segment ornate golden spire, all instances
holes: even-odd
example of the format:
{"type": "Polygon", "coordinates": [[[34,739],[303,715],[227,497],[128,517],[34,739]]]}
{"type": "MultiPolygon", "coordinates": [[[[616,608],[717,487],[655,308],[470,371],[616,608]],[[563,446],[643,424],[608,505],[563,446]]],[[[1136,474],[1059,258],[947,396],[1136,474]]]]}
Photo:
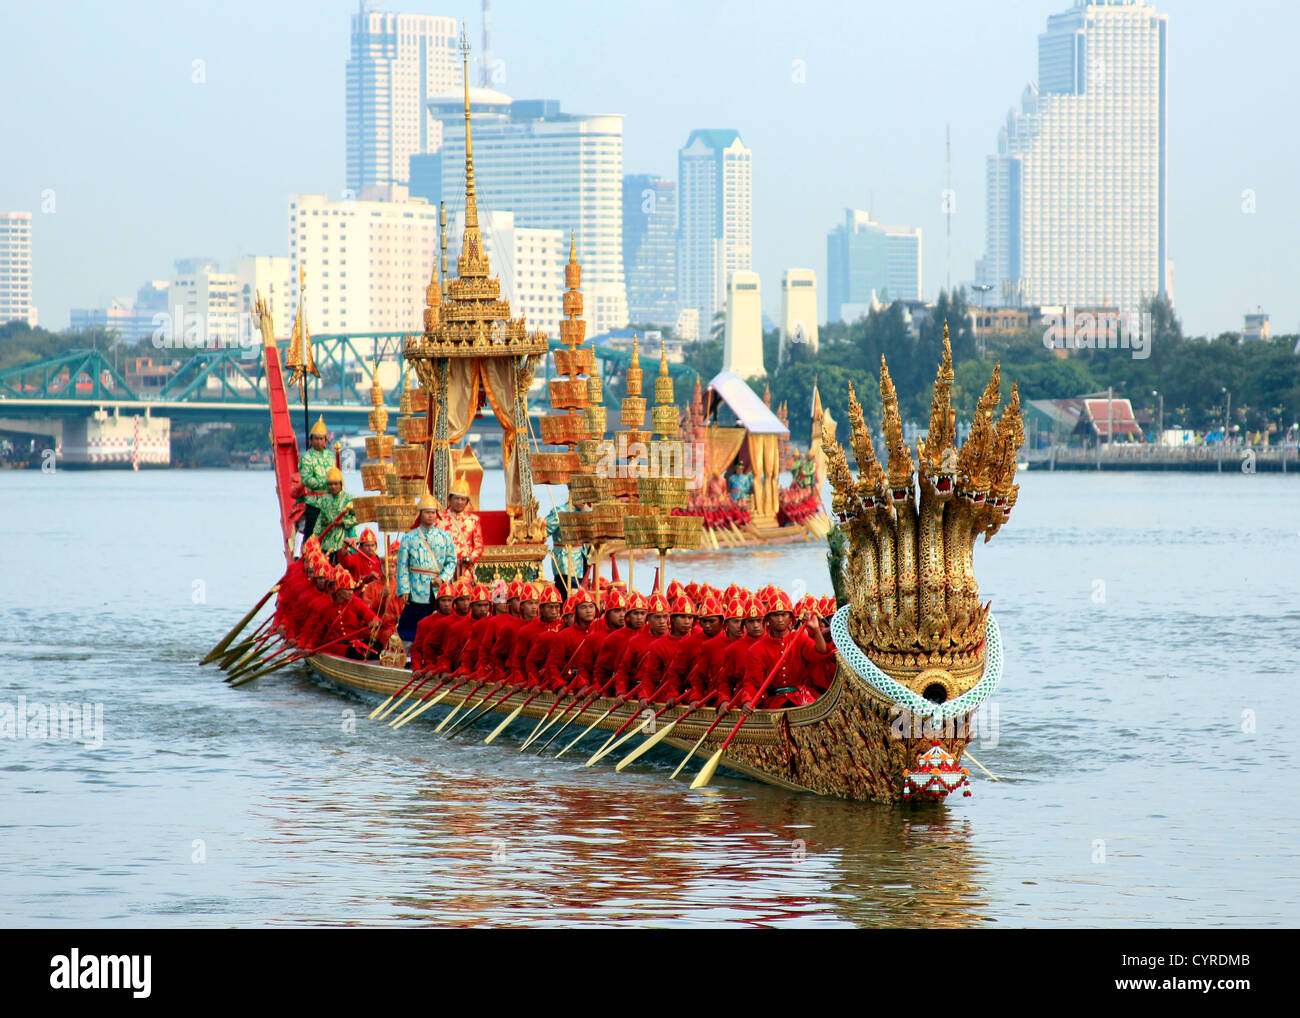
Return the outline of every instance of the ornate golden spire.
{"type": "Polygon", "coordinates": [[[458,259],[458,275],[465,279],[476,277],[486,278],[491,270],[484,250],[478,220],[472,149],[471,118],[468,78],[468,55],[470,48],[465,28],[462,23],[460,43],[464,75],[464,93],[466,169],[465,196],[465,219],[461,253],[458,259]]]}
{"type": "Polygon", "coordinates": [[[911,486],[913,465],[910,453],[902,437],[902,425],[897,394],[882,353],[881,361],[880,390],[883,410],[882,423],[888,454],[887,476],[890,489],[900,490],[911,486]]]}
{"type": "Polygon", "coordinates": [[[951,473],[952,467],[943,468],[953,460],[947,453],[955,444],[955,426],[951,403],[951,390],[955,375],[953,368],[948,324],[945,319],[943,335],[943,355],[933,388],[929,425],[928,438],[918,441],[918,458],[922,469],[932,475],[951,473]]]}
{"type": "Polygon", "coordinates": [[[848,412],[851,430],[851,443],[858,466],[859,478],[859,495],[865,501],[877,496],[882,497],[886,496],[886,485],[884,472],[876,457],[870,433],[866,425],[862,408],[852,383],[848,384],[848,412]]]}

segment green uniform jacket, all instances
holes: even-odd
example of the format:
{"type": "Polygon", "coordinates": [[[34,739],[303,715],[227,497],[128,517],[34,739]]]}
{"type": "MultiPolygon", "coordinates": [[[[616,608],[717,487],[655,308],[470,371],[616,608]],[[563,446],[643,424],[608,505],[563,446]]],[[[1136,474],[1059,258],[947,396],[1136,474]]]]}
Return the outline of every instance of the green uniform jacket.
{"type": "Polygon", "coordinates": [[[327,489],[327,473],[335,464],[333,455],[328,449],[316,450],[310,448],[301,455],[299,463],[299,472],[302,483],[308,494],[303,498],[307,504],[320,506],[324,494],[313,494],[314,492],[325,493],[327,489]]]}
{"type": "Polygon", "coordinates": [[[326,494],[315,500],[320,510],[315,523],[313,534],[319,536],[328,528],[338,514],[346,508],[346,512],[340,522],[321,539],[321,548],[324,553],[328,554],[341,548],[344,540],[355,536],[354,531],[356,520],[352,507],[352,496],[343,489],[336,495],[326,494]]]}

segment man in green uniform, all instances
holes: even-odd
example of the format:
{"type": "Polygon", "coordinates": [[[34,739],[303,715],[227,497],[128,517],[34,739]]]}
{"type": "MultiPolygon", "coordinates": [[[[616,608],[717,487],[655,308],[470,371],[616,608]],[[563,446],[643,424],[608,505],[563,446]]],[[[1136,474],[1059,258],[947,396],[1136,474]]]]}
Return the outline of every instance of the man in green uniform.
{"type": "Polygon", "coordinates": [[[312,535],[319,537],[322,551],[330,556],[331,563],[336,561],[337,553],[342,547],[345,540],[354,538],[356,520],[352,505],[352,496],[343,489],[342,472],[336,467],[331,466],[326,473],[326,494],[320,497],[317,504],[319,509],[312,535]],[[324,533],[341,513],[342,517],[328,533],[324,533]]]}
{"type": "MultiPolygon", "coordinates": [[[[310,537],[315,532],[317,517],[320,513],[320,501],[328,492],[327,474],[335,464],[327,449],[328,431],[322,415],[311,429],[308,440],[309,446],[300,458],[298,470],[305,493],[301,500],[306,504],[303,520],[303,534],[310,537]]],[[[324,525],[328,526],[332,516],[327,518],[324,525]]]]}

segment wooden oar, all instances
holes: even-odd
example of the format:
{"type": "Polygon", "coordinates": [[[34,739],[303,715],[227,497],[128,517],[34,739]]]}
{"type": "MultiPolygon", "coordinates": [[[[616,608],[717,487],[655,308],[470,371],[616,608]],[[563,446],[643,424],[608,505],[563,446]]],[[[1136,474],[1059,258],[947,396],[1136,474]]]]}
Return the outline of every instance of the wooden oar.
{"type": "Polygon", "coordinates": [[[994,781],[996,782],[1000,780],[971,754],[968,749],[964,751],[964,756],[968,757],[973,762],[982,770],[994,781]]]}
{"type": "Polygon", "coordinates": [[[223,681],[230,683],[242,675],[274,662],[278,659],[296,653],[298,649],[297,645],[287,640],[282,640],[267,649],[265,653],[255,657],[251,650],[247,656],[249,660],[238,662],[228,670],[223,681]]]}
{"type": "Polygon", "coordinates": [[[540,694],[545,691],[543,687],[539,687],[500,723],[484,740],[484,744],[489,744],[497,738],[520,714],[527,705],[540,694]]]}
{"type": "Polygon", "coordinates": [[[569,694],[564,689],[557,692],[556,701],[543,717],[530,735],[519,748],[521,753],[535,742],[541,739],[551,727],[560,721],[570,708],[582,699],[581,692],[574,694],[569,694]],[[563,712],[552,717],[555,711],[567,695],[572,695],[573,698],[563,712]]]}
{"type": "MultiPolygon", "coordinates": [[[[444,678],[434,686],[422,697],[409,706],[404,712],[388,723],[391,728],[436,694],[450,680],[450,676],[444,676],[444,678]]],[[[424,679],[413,689],[409,695],[413,695],[425,682],[439,674],[426,670],[424,679]]],[[[378,720],[382,721],[392,714],[401,701],[388,709],[378,720]]]]}
{"type": "Polygon", "coordinates": [[[416,682],[420,675],[425,674],[423,669],[413,669],[411,679],[406,682],[401,688],[391,695],[370,713],[369,719],[373,719],[400,695],[403,700],[410,694],[406,692],[411,685],[416,682]]]}
{"type": "Polygon", "coordinates": [[[619,761],[615,768],[616,772],[621,772],[625,767],[639,758],[664,739],[679,723],[704,706],[707,701],[712,698],[712,694],[707,694],[700,702],[692,706],[688,710],[668,724],[660,728],[629,754],[619,761]]]}
{"type": "Polygon", "coordinates": [[[791,632],[791,638],[786,644],[770,672],[757,692],[746,705],[751,711],[744,712],[729,735],[697,775],[690,787],[694,789],[703,787],[711,781],[718,767],[724,752],[745,722],[752,715],[752,710],[762,698],[792,648],[801,638],[797,633],[791,632]]]}
{"type": "MultiPolygon", "coordinates": [[[[389,727],[395,730],[399,729],[415,719],[470,680],[466,679],[451,685],[436,696],[427,697],[411,708],[396,720],[389,723],[389,727]]],[[[450,679],[448,675],[448,680],[444,680],[444,684],[450,679]]]]}
{"type": "Polygon", "coordinates": [[[609,680],[594,693],[589,696],[584,703],[581,696],[575,697],[574,701],[567,706],[557,720],[561,720],[572,711],[582,701],[582,706],[575,715],[563,724],[541,747],[538,751],[538,755],[545,751],[573,721],[578,720],[591,704],[604,695],[613,684],[614,680],[612,676],[609,680]]]}
{"type": "MultiPolygon", "coordinates": [[[[679,764],[670,777],[670,780],[675,780],[682,770],[712,733],[717,726],[730,712],[730,701],[722,705],[726,709],[720,709],[716,718],[679,764]]],[[[784,649],[773,670],[773,675],[780,665],[793,642],[792,640],[784,649]]]]}
{"type": "Polygon", "coordinates": [[[285,643],[284,639],[273,631],[268,631],[259,639],[254,640],[249,644],[239,644],[243,648],[242,655],[232,663],[232,655],[225,656],[218,666],[227,673],[227,682],[239,673],[268,660],[276,651],[276,646],[267,647],[272,640],[276,640],[281,644],[285,643]]]}
{"type": "Polygon", "coordinates": [[[230,644],[243,630],[271,596],[279,590],[281,581],[277,581],[262,597],[208,653],[200,662],[200,665],[206,665],[222,655],[230,644]]]}
{"type": "Polygon", "coordinates": [[[368,624],[344,636],[330,639],[316,647],[309,650],[304,650],[282,657],[275,663],[250,674],[243,675],[235,679],[229,684],[233,687],[238,686],[270,673],[311,655],[321,652],[324,648],[340,642],[345,644],[367,630],[368,624]]]}
{"type": "MultiPolygon", "coordinates": [[[[478,682],[448,714],[435,728],[435,732],[441,732],[444,727],[455,717],[457,713],[466,707],[472,697],[486,684],[486,679],[478,682]]],[[[473,675],[467,675],[464,681],[466,683],[473,681],[473,675]]]]}
{"type": "Polygon", "coordinates": [[[447,733],[449,739],[476,721],[492,708],[483,706],[489,699],[502,688],[504,682],[498,681],[491,684],[491,688],[489,688],[473,707],[468,707],[464,716],[447,733]]]}
{"type": "Polygon", "coordinates": [[[628,731],[620,738],[609,745],[607,749],[603,749],[593,762],[597,762],[613,752],[633,737],[648,724],[652,724],[668,710],[682,702],[688,694],[684,693],[667,703],[650,718],[628,731]]]}
{"type": "MultiPolygon", "coordinates": [[[[648,703],[655,701],[668,684],[668,680],[664,680],[653,692],[650,697],[643,697],[639,699],[630,717],[611,735],[597,752],[586,762],[585,766],[590,767],[609,752],[611,743],[627,729],[640,715],[648,703]]],[[[631,696],[622,699],[624,703],[628,700],[631,696]]]]}
{"type": "Polygon", "coordinates": [[[708,738],[721,721],[730,713],[729,703],[719,706],[716,718],[679,764],[670,776],[670,780],[675,780],[680,772],[693,757],[700,747],[708,738]]]}
{"type": "Polygon", "coordinates": [[[621,696],[614,701],[614,705],[591,723],[579,733],[577,737],[554,756],[557,760],[583,740],[589,732],[605,719],[626,703],[633,697],[621,696]]]}

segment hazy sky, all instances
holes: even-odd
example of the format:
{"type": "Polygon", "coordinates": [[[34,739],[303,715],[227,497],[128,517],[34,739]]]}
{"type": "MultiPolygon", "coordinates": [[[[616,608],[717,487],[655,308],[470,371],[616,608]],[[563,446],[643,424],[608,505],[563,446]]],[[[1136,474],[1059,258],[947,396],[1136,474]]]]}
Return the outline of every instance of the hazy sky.
{"type": "MultiPolygon", "coordinates": [[[[625,113],[624,170],[676,176],[676,152],[693,127],[735,127],[754,152],[754,243],[767,308],[775,310],[784,267],[812,266],[824,295],[825,236],[847,207],[870,207],[879,219],[923,228],[925,296],[932,298],[945,282],[944,131],[951,124],[951,177],[958,204],[952,225],[951,279],[968,281],[984,245],[984,169],[1002,120],[1036,72],[1036,37],[1069,0],[1027,0],[998,6],[939,0],[922,3],[776,3],[658,0],[654,3],[494,0],[492,50],[504,63],[504,91],[517,97],[557,97],[569,111],[625,113]],[[805,81],[797,84],[794,61],[803,61],[805,81]]],[[[344,85],[352,2],[337,0],[18,3],[4,0],[4,57],[0,65],[0,208],[33,212],[34,295],[43,325],[64,329],[73,306],[103,306],[112,296],[132,296],[145,279],[170,277],[172,260],[193,255],[287,254],[287,196],[296,192],[340,193],[344,175],[344,85]],[[205,82],[192,82],[195,60],[203,60],[205,82]]],[[[1232,5],[1208,0],[1160,0],[1156,9],[1169,14],[1169,253],[1175,263],[1175,301],[1186,328],[1195,334],[1241,328],[1241,315],[1262,305],[1277,332],[1300,330],[1296,129],[1300,108],[1294,41],[1300,32],[1300,6],[1280,1],[1232,5]],[[1242,212],[1244,190],[1254,191],[1255,213],[1242,212]]],[[[468,18],[473,44],[480,44],[480,3],[464,0],[391,0],[380,9],[468,18]]]]}

